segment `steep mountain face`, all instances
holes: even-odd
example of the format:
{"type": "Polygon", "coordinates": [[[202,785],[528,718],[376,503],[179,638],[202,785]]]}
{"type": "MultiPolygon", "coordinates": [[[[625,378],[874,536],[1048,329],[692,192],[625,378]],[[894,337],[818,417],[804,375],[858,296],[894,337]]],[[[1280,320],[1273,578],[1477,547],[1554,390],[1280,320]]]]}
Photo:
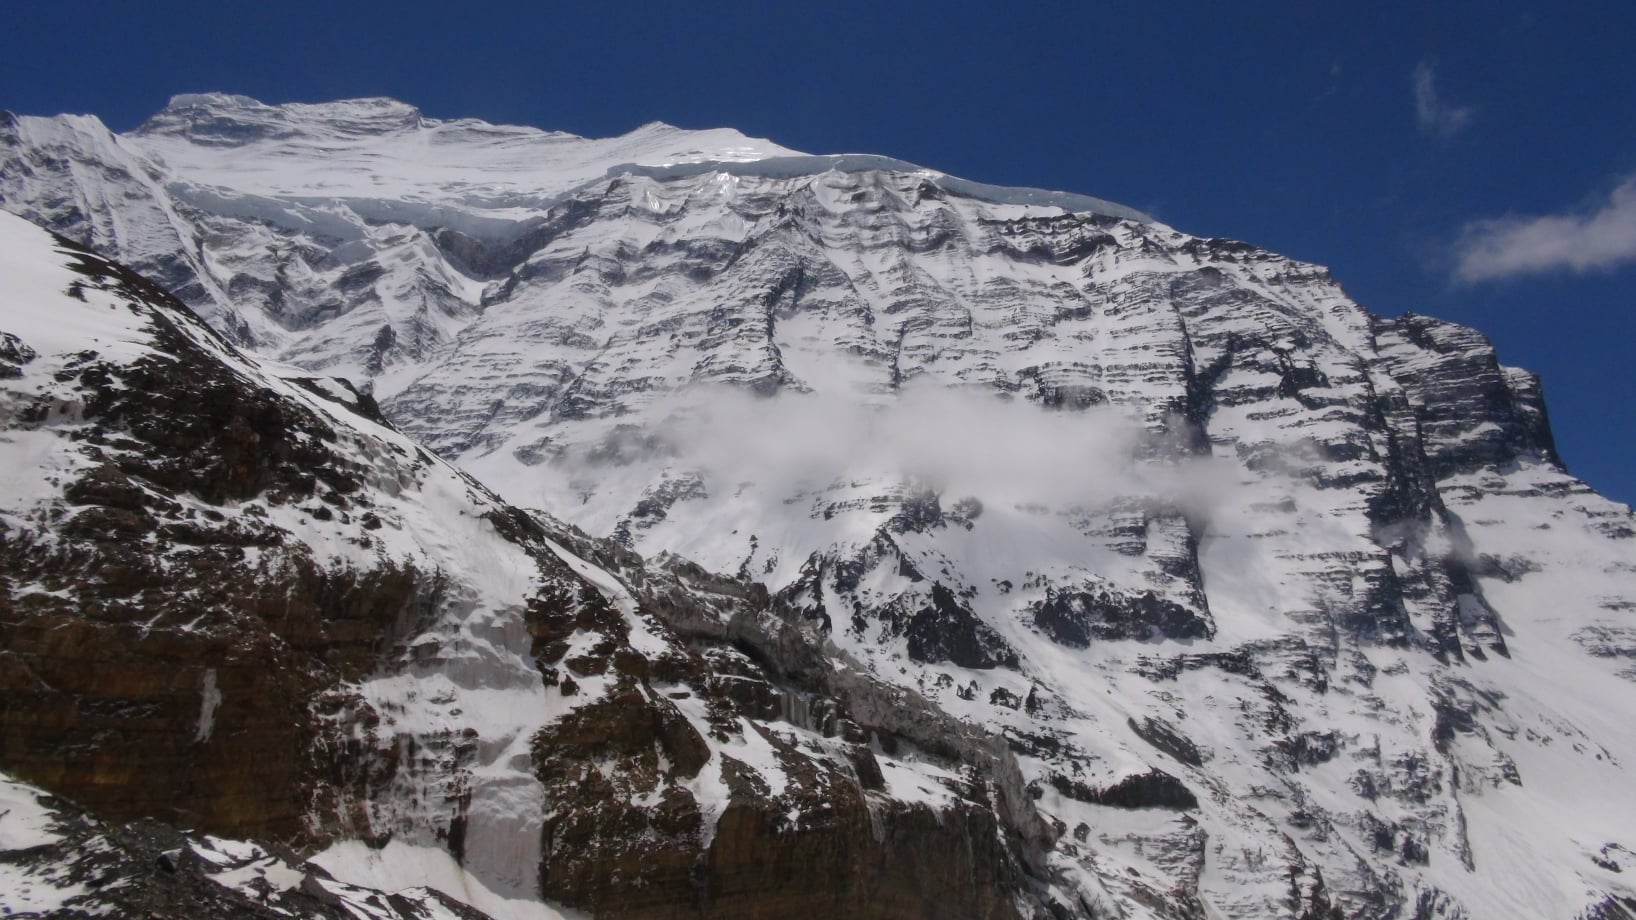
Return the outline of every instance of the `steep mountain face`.
{"type": "Polygon", "coordinates": [[[111,828],[8,784],[20,806],[0,808],[0,877],[16,883],[0,902],[11,910],[132,911],[163,906],[263,917],[239,895],[259,892],[298,916],[341,916],[370,890],[434,886],[378,915],[416,917],[452,898],[500,916],[557,916],[539,898],[624,917],[757,916],[771,904],[791,915],[925,916],[952,895],[958,916],[1009,917],[1046,901],[1035,840],[1043,825],[1004,746],[831,654],[793,616],[776,617],[768,594],[673,560],[650,566],[626,550],[523,515],[384,424],[370,401],[338,382],[250,357],[228,345],[167,294],[130,270],[7,215],[0,219],[0,451],[9,472],[0,500],[0,768],[117,823],[156,818],[194,834],[152,824],[111,828]],[[158,882],[136,871],[153,852],[171,854],[158,882]]]}
{"type": "MultiPolygon", "coordinates": [[[[888,853],[890,877],[977,875],[973,914],[1043,910],[1090,917],[1630,917],[1636,674],[1636,518],[1569,475],[1556,458],[1538,380],[1501,363],[1480,333],[1417,315],[1383,320],[1350,301],[1325,271],[1233,241],[1192,237],[1096,198],[980,185],[877,156],[808,157],[734,134],[649,127],[609,142],[424,117],[389,100],[270,107],[235,97],[185,97],[130,135],[113,135],[92,119],[8,118],[0,127],[0,201],[8,209],[151,270],[230,338],[314,373],[347,375],[405,432],[523,508],[568,555],[594,565],[619,615],[686,645],[691,667],[724,692],[778,752],[812,762],[810,789],[864,789],[830,831],[723,811],[703,849],[674,848],[675,862],[578,859],[578,840],[629,837],[634,819],[598,803],[659,794],[645,777],[687,761],[672,751],[641,767],[653,737],[579,728],[538,729],[532,758],[550,801],[573,800],[541,825],[544,893],[607,914],[633,909],[629,892],[597,896],[592,885],[647,865],[653,915],[699,895],[683,878],[703,863],[767,911],[781,885],[807,899],[888,853]],[[869,776],[896,802],[913,802],[897,770],[942,777],[882,835],[869,776]],[[613,745],[630,775],[604,786],[587,771],[613,745]],[[819,880],[797,870],[817,854],[835,861],[819,880]],[[989,848],[943,849],[947,830],[989,848]],[[833,723],[808,697],[844,708],[833,723]]],[[[539,668],[581,688],[602,660],[654,688],[674,679],[577,644],[539,668]]],[[[377,802],[422,801],[422,787],[366,782],[377,802]]],[[[609,693],[620,705],[672,707],[697,725],[692,703],[609,693]]],[[[777,800],[801,771],[785,766],[751,795],[777,800]]],[[[908,895],[879,915],[934,913],[908,895]]],[[[375,718],[341,706],[334,725],[375,718]]],[[[475,724],[475,738],[522,737],[475,724]]],[[[357,765],[351,748],[318,759],[357,765]]]]}

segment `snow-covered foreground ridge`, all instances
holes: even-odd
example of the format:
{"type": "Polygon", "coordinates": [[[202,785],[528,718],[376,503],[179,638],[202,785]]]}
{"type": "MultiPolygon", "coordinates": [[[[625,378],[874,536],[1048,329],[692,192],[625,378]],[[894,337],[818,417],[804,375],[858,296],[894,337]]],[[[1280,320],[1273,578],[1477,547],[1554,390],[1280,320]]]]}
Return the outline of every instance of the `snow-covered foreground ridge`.
{"type": "MultiPolygon", "coordinates": [[[[482,715],[482,735],[494,747],[428,781],[460,783],[475,816],[471,869],[488,886],[534,892],[527,822],[542,820],[544,789],[508,751],[527,744],[553,714],[521,620],[529,603],[577,603],[596,589],[502,530],[508,510],[461,475],[377,420],[357,394],[336,383],[239,353],[146,280],[6,214],[0,224],[0,453],[8,474],[0,493],[0,534],[4,540],[5,764],[117,818],[153,815],[280,839],[320,836],[392,835],[425,845],[452,816],[412,808],[311,761],[323,753],[300,748],[353,743],[352,756],[367,763],[370,748],[414,738],[431,745],[451,730],[446,710],[463,705],[482,715]],[[399,690],[410,669],[437,700],[399,690]],[[369,722],[325,724],[349,712],[369,722]],[[352,820],[319,816],[326,803],[352,820]]],[[[84,902],[104,905],[110,892],[83,889],[84,902]]]]}
{"type": "MultiPolygon", "coordinates": [[[[1501,364],[1480,333],[1420,316],[1381,320],[1349,300],[1325,271],[1233,241],[1195,238],[1090,198],[976,186],[880,156],[809,157],[735,134],[650,127],[602,142],[466,121],[434,122],[385,99],[277,108],[216,96],[183,98],[131,135],[112,136],[92,120],[12,118],[0,125],[0,204],[153,271],[228,337],[311,372],[349,376],[401,428],[516,504],[562,518],[611,543],[586,542],[548,523],[573,572],[609,601],[601,617],[658,616],[717,640],[757,635],[755,654],[712,650],[696,668],[726,688],[773,649],[772,695],[727,694],[762,720],[732,725],[691,689],[674,698],[655,667],[632,698],[589,669],[620,656],[571,636],[547,665],[541,697],[483,711],[553,715],[552,679],[653,712],[655,728],[711,718],[710,749],[756,770],[755,782],[668,749],[650,764],[633,752],[647,742],[580,727],[519,747],[534,722],[485,723],[435,689],[456,678],[407,665],[359,693],[398,736],[423,737],[430,718],[465,719],[495,767],[532,757],[532,777],[486,780],[490,839],[539,836],[547,891],[583,891],[597,872],[551,865],[580,839],[662,827],[672,787],[699,811],[674,865],[743,857],[743,820],[717,785],[758,801],[839,801],[823,777],[853,770],[871,817],[885,793],[902,828],[925,808],[998,828],[999,913],[1049,910],[1087,916],[1620,917],[1630,912],[1636,764],[1636,521],[1560,468],[1536,378],[1501,364]],[[847,699],[848,721],[906,741],[870,745],[871,768],[819,727],[813,695],[847,699]],[[539,781],[595,789],[538,820],[508,804],[539,781]],[[811,639],[797,668],[770,628],[811,639]],[[907,722],[880,699],[918,700],[907,722]],[[620,546],[669,561],[646,565],[620,546]]],[[[757,827],[789,842],[757,857],[777,863],[823,835],[794,818],[757,827]]],[[[428,799],[424,787],[398,777],[374,791],[379,813],[428,799]]],[[[678,910],[662,884],[643,907],[627,892],[588,906],[611,913],[678,910]]],[[[516,864],[478,857],[492,885],[522,885],[516,864]]],[[[626,641],[645,662],[665,657],[634,625],[626,641]]],[[[401,826],[458,836],[410,808],[401,826]]],[[[459,669],[482,685],[490,663],[459,669]]]]}

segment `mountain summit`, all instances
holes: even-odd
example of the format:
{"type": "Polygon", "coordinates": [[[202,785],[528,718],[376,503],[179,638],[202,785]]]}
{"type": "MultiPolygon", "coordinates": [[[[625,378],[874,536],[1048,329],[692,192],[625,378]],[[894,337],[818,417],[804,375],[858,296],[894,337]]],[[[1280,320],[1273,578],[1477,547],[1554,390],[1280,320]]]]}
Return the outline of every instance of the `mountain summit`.
{"type": "MultiPolygon", "coordinates": [[[[370,597],[366,654],[302,623],[303,652],[326,662],[289,702],[330,746],[264,823],[240,820],[207,783],[185,805],[156,790],[121,811],[83,771],[144,744],[116,734],[75,736],[67,766],[45,765],[62,738],[15,714],[1,767],[117,819],[223,813],[204,828],[356,867],[366,845],[387,848],[374,866],[442,853],[507,903],[547,901],[610,916],[912,916],[1608,918],[1635,916],[1636,738],[1636,517],[1571,476],[1557,459],[1539,379],[1502,363],[1480,332],[1419,315],[1380,318],[1351,301],[1326,271],[1237,241],[1190,236],[1125,207],[1077,194],[988,186],[878,155],[806,155],[725,130],[692,132],[656,124],[604,141],[465,120],[437,121],[391,99],[276,106],[215,94],[183,97],[128,136],[83,116],[0,120],[0,206],[153,276],[221,335],[192,334],[281,400],[339,397],[369,436],[302,461],[321,482],[375,470],[351,490],[250,479],[210,502],[265,504],[285,546],[337,547],[354,531],[304,509],[357,493],[425,524],[359,569],[417,572],[416,590],[370,597]],[[497,550],[437,532],[447,517],[493,521],[497,550]],[[503,599],[486,594],[496,556],[515,557],[503,599]],[[452,506],[453,473],[424,448],[473,478],[452,506]],[[499,720],[480,691],[512,692],[499,720]]],[[[79,498],[36,484],[7,500],[14,533],[72,544],[79,498]]],[[[155,448],[104,432],[90,441],[156,502],[142,469],[155,448]]],[[[17,369],[47,353],[38,308],[20,300],[9,323],[17,369]]],[[[246,571],[236,576],[333,613],[333,588],[246,571]]],[[[64,589],[41,567],[39,588],[8,580],[16,622],[64,589]]],[[[195,589],[184,566],[145,589],[169,603],[195,589]]],[[[101,405],[130,386],[72,398],[25,374],[44,397],[101,405]]],[[[16,410],[7,436],[33,444],[42,423],[16,410]]],[[[149,545],[185,544],[182,532],[153,523],[149,545]]]]}

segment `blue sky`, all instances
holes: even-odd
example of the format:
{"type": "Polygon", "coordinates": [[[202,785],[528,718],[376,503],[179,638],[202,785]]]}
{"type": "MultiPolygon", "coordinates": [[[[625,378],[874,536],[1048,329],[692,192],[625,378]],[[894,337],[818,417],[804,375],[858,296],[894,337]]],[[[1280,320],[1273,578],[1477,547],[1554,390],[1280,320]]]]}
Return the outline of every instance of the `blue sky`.
{"type": "Polygon", "coordinates": [[[1630,356],[1636,325],[1636,182],[1636,65],[1631,64],[1636,3],[1493,0],[1483,3],[857,3],[496,4],[284,2],[273,4],[6,4],[7,52],[0,56],[0,107],[27,114],[95,113],[117,130],[130,129],[180,91],[225,90],[276,102],[390,94],[439,117],[471,116],[593,135],[617,134],[653,119],[693,128],[726,125],[809,152],[867,151],[888,154],[978,180],[1079,191],[1136,206],[1189,233],[1239,238],[1330,267],[1352,296],[1382,315],[1415,311],[1472,324],[1492,336],[1504,360],[1543,374],[1560,448],[1571,469],[1610,496],[1636,502],[1636,378],[1630,356]]]}

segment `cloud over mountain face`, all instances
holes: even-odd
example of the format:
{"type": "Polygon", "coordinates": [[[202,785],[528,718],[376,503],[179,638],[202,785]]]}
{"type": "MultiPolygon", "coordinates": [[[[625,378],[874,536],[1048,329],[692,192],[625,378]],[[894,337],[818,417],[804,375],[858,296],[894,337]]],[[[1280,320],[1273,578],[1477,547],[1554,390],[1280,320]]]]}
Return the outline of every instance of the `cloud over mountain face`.
{"type": "MultiPolygon", "coordinates": [[[[388,99],[287,107],[213,94],[183,98],[128,136],[86,118],[0,120],[0,204],[74,241],[6,223],[7,284],[0,367],[8,467],[28,471],[5,495],[0,769],[91,810],[110,845],[144,853],[122,823],[150,817],[189,827],[166,847],[202,861],[189,892],[260,890],[299,916],[404,888],[414,909],[542,917],[567,908],[608,916],[1620,917],[1636,909],[1631,765],[1636,765],[1636,519],[1562,470],[1535,377],[1502,364],[1479,332],[1425,317],[1376,318],[1348,299],[1325,270],[1229,240],[1192,237],[1097,198],[973,183],[879,156],[811,157],[731,132],[648,127],[609,141],[424,116],[388,99]],[[214,332],[132,272],[77,245],[127,261],[172,289],[214,332]]],[[[0,867],[68,904],[138,904],[79,889],[62,843],[23,853],[7,835],[0,867]]],[[[1437,97],[1428,68],[1424,104],[1447,127],[1471,116],[1437,97]]],[[[1494,229],[1500,252],[1550,251],[1494,229]]],[[[33,804],[16,812],[72,840],[33,804]]]]}

